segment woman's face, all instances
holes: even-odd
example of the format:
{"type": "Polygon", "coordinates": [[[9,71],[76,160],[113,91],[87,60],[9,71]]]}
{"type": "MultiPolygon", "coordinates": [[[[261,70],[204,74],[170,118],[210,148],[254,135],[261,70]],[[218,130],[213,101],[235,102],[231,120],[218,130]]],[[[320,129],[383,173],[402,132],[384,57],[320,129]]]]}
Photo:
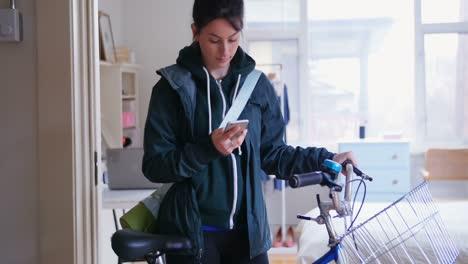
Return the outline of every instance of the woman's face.
{"type": "Polygon", "coordinates": [[[224,69],[228,69],[231,61],[236,52],[240,42],[240,32],[233,28],[227,20],[223,19],[217,19],[212,21],[200,30],[198,30],[193,24],[192,29],[195,40],[199,42],[201,49],[203,60],[205,65],[209,71],[213,71],[224,69]]]}

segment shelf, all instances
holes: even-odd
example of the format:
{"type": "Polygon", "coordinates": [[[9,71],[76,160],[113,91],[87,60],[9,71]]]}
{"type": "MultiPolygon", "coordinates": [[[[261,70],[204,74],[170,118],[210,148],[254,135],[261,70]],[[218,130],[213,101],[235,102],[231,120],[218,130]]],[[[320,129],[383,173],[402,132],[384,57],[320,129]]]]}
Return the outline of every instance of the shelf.
{"type": "Polygon", "coordinates": [[[104,209],[127,209],[131,208],[151,194],[154,190],[150,189],[146,190],[147,189],[133,190],[110,190],[107,184],[104,184],[102,191],[102,201],[104,209]]]}
{"type": "Polygon", "coordinates": [[[100,64],[100,66],[111,66],[115,64],[106,61],[102,61],[101,59],[100,64]]]}
{"type": "Polygon", "coordinates": [[[108,67],[115,66],[127,68],[131,68],[138,69],[140,68],[140,65],[128,63],[113,63],[106,61],[102,61],[101,59],[100,64],[100,66],[104,66],[108,67]]]}
{"type": "Polygon", "coordinates": [[[124,63],[112,63],[101,61],[100,66],[101,102],[101,128],[105,144],[110,148],[122,148],[122,140],[123,136],[127,136],[131,137],[133,142],[139,142],[137,132],[139,126],[138,119],[139,115],[138,110],[138,77],[139,65],[124,63]]]}
{"type": "Polygon", "coordinates": [[[122,95],[122,100],[135,100],[136,98],[136,96],[134,95],[122,95]]]}

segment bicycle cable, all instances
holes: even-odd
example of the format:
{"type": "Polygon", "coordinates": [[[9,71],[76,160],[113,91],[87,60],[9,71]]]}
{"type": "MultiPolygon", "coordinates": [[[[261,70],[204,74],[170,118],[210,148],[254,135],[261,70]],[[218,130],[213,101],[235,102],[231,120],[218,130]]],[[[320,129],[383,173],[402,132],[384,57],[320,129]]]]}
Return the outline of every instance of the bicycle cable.
{"type": "MultiPolygon", "coordinates": [[[[366,182],[365,184],[364,179],[354,179],[346,183],[348,184],[355,181],[359,181],[359,183],[358,187],[357,187],[354,195],[352,208],[352,212],[354,212],[354,208],[358,193],[361,186],[362,184],[364,187],[363,197],[361,203],[361,204],[358,211],[352,220],[350,225],[346,230],[347,232],[351,229],[358,217],[360,213],[364,203],[366,197],[367,189],[366,182]]],[[[358,253],[359,251],[359,250],[354,233],[353,231],[352,236],[352,237],[354,244],[355,249],[358,253]]]]}
{"type": "Polygon", "coordinates": [[[347,182],[347,184],[351,183],[352,182],[359,181],[359,184],[357,188],[356,189],[353,200],[352,208],[352,212],[354,212],[355,203],[357,198],[358,193],[361,186],[362,185],[364,186],[364,190],[362,200],[358,211],[352,220],[350,225],[347,229],[348,232],[352,227],[353,225],[360,213],[366,198],[367,188],[366,184],[363,179],[354,179],[352,180],[347,182]]]}

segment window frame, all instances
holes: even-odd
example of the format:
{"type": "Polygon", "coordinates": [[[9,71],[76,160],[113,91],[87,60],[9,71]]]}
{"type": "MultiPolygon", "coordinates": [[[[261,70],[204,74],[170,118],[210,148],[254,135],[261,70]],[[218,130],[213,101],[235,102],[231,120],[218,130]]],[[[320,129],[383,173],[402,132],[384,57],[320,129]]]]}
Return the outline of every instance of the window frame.
{"type": "MultiPolygon", "coordinates": [[[[449,33],[462,34],[468,34],[468,22],[429,23],[422,23],[422,0],[414,0],[414,26],[415,30],[414,34],[415,38],[415,89],[414,93],[415,97],[415,135],[418,135],[413,139],[414,144],[413,148],[417,151],[419,150],[423,151],[430,147],[458,147],[461,145],[465,146],[468,145],[468,138],[465,136],[451,140],[447,139],[442,142],[430,138],[427,132],[428,114],[426,102],[427,100],[426,73],[426,69],[425,65],[426,61],[425,46],[424,40],[426,35],[435,34],[445,34],[449,33]]],[[[459,98],[457,102],[457,108],[462,108],[461,111],[463,111],[463,98],[459,98]]],[[[462,87],[458,86],[456,93],[461,92],[462,87]]]]}

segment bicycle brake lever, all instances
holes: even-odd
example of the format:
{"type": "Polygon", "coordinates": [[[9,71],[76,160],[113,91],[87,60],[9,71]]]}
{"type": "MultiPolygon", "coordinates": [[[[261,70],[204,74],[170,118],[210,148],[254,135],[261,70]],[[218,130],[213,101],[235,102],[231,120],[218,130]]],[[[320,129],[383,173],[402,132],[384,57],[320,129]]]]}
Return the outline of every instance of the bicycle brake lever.
{"type": "Polygon", "coordinates": [[[312,221],[318,222],[316,223],[320,224],[324,224],[324,222],[323,217],[319,216],[315,218],[303,215],[297,215],[297,218],[300,219],[312,221]]]}
{"type": "MultiPolygon", "coordinates": [[[[356,175],[360,177],[364,180],[373,181],[373,178],[364,173],[360,170],[357,167],[353,166],[353,171],[356,175]]],[[[342,165],[344,167],[346,167],[346,165],[352,163],[350,160],[346,160],[342,165]]]]}

